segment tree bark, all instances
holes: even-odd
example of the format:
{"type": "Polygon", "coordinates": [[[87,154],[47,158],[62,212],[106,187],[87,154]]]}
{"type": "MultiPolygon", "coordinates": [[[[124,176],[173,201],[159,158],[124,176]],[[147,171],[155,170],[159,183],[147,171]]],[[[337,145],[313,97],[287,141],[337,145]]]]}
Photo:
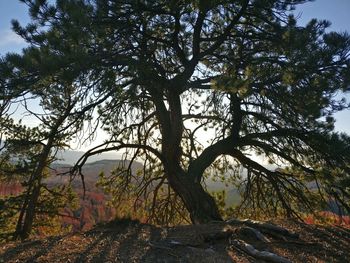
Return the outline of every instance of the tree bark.
{"type": "Polygon", "coordinates": [[[37,204],[39,197],[41,188],[40,183],[37,185],[35,185],[30,199],[26,210],[25,217],[22,228],[20,233],[20,237],[22,241],[28,238],[31,233],[36,210],[37,204]]]}
{"type": "Polygon", "coordinates": [[[22,219],[23,218],[19,217],[16,231],[15,238],[19,236],[23,240],[27,239],[31,233],[34,219],[35,217],[38,200],[40,195],[41,185],[42,177],[43,179],[44,169],[46,168],[47,162],[52,145],[53,141],[53,138],[50,138],[48,144],[45,146],[37,168],[33,175],[34,181],[32,182],[33,186],[33,189],[29,196],[27,200],[27,206],[23,208],[25,213],[24,214],[24,219],[22,224],[22,219]]]}
{"type": "Polygon", "coordinates": [[[200,183],[192,179],[195,177],[185,173],[180,175],[168,176],[169,181],[170,185],[174,191],[178,194],[183,201],[190,215],[191,220],[193,224],[202,224],[207,223],[213,221],[222,221],[222,218],[220,214],[216,203],[212,196],[205,191],[200,183]]]}

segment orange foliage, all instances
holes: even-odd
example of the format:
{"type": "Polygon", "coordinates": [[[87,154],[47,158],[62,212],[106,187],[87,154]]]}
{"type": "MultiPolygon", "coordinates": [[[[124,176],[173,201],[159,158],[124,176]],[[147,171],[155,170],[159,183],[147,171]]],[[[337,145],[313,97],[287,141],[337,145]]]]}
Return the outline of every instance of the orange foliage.
{"type": "Polygon", "coordinates": [[[340,225],[348,227],[350,227],[350,216],[341,216],[336,214],[329,211],[322,211],[318,213],[317,212],[316,216],[312,215],[308,215],[304,218],[304,222],[308,224],[312,224],[327,223],[333,225],[340,225]]]}

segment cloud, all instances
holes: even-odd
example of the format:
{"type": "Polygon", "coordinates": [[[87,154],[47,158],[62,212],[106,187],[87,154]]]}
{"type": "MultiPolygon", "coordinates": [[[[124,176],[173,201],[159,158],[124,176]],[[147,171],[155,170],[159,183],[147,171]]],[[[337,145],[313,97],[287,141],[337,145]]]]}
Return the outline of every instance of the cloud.
{"type": "Polygon", "coordinates": [[[25,45],[26,41],[12,31],[10,30],[3,30],[1,31],[0,32],[0,47],[2,47],[14,45],[25,45]]]}

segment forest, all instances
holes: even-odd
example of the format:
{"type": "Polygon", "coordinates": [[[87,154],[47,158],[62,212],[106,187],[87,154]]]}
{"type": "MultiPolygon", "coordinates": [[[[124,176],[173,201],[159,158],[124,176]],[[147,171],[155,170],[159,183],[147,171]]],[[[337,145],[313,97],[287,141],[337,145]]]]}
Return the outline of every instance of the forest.
{"type": "Polygon", "coordinates": [[[350,135],[335,130],[335,113],[349,109],[350,73],[350,35],[346,32],[329,31],[330,21],[313,19],[302,27],[292,10],[308,0],[239,0],[235,1],[203,0],[184,1],[102,0],[19,0],[28,7],[30,22],[24,25],[13,19],[12,28],[28,45],[19,53],[0,54],[0,186],[18,184],[18,191],[0,196],[0,240],[27,240],[44,230],[58,234],[68,231],[61,223],[80,215],[76,210],[86,197],[90,203],[106,201],[109,212],[101,212],[106,219],[106,213],[118,218],[127,218],[156,226],[202,225],[214,222],[244,222],[258,236],[259,228],[266,229],[266,224],[254,220],[285,219],[303,222],[309,217],[327,222],[327,213],[346,218],[350,212],[350,135]],[[72,165],[64,167],[60,154],[87,143],[93,145],[72,165]],[[91,158],[108,152],[117,152],[121,157],[112,164],[100,162],[101,170],[88,170],[91,158]],[[36,120],[32,125],[24,125],[19,117],[19,112],[36,120]],[[226,204],[227,194],[240,196],[231,205],[226,204]],[[102,135],[103,143],[92,144],[102,135]]]}

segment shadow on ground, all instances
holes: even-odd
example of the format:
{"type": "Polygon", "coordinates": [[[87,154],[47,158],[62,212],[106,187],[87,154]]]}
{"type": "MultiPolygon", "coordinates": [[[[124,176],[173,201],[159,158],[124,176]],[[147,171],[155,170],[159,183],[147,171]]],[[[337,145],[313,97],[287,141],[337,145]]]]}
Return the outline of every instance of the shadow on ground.
{"type": "Polygon", "coordinates": [[[277,222],[294,232],[299,234],[299,238],[289,238],[279,235],[265,234],[269,241],[265,243],[240,234],[238,226],[230,227],[230,235],[225,234],[226,223],[219,223],[197,226],[180,226],[172,228],[163,228],[128,220],[109,223],[105,225],[96,227],[88,232],[37,240],[29,241],[22,243],[9,243],[0,245],[0,262],[130,262],[243,262],[257,262],[255,258],[250,257],[243,251],[231,244],[233,239],[240,239],[250,243],[260,250],[273,252],[295,262],[350,262],[350,230],[337,226],[314,226],[292,221],[277,222]]]}

